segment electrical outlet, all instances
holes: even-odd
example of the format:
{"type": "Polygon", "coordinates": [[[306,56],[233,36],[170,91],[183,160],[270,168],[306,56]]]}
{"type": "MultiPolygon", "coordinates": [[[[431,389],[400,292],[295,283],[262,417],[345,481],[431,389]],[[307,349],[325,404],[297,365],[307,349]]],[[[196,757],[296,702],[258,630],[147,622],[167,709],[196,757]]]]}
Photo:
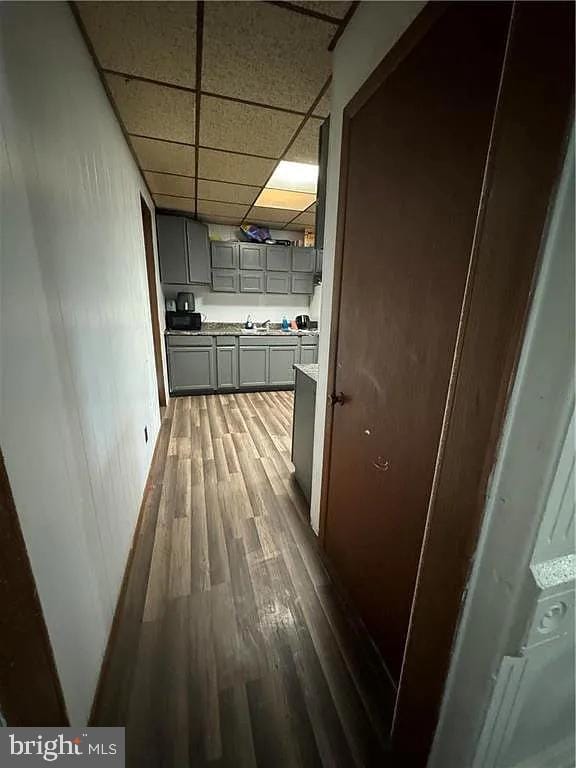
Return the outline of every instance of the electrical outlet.
{"type": "Polygon", "coordinates": [[[145,441],[147,444],[148,440],[148,430],[146,425],[144,428],[144,433],[145,441]]]}

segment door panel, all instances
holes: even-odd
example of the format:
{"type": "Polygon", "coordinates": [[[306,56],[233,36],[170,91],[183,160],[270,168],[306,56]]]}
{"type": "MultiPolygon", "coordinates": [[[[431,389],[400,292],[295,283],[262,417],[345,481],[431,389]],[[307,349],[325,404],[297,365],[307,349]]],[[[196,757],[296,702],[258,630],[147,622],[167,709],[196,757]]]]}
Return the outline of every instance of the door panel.
{"type": "Polygon", "coordinates": [[[342,248],[342,284],[335,366],[335,390],[348,396],[344,405],[334,405],[324,543],[335,570],[379,648],[395,680],[399,678],[457,332],[510,13],[510,4],[451,4],[421,40],[349,120],[342,153],[348,164],[342,248]]]}
{"type": "Polygon", "coordinates": [[[210,265],[210,246],[208,232],[208,227],[203,223],[190,219],[186,219],[186,231],[188,247],[188,265],[189,279],[190,283],[209,284],[211,280],[210,265]]]}
{"type": "Polygon", "coordinates": [[[184,217],[170,215],[158,214],[156,218],[161,279],[163,283],[187,285],[188,281],[186,234],[186,221],[184,217]]]}

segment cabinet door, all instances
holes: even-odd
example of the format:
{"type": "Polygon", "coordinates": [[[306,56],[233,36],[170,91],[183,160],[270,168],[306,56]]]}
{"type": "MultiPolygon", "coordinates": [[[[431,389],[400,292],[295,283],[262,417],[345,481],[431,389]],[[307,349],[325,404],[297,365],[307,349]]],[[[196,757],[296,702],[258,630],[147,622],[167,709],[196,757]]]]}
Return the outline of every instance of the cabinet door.
{"type": "Polygon", "coordinates": [[[318,358],[318,348],[315,344],[314,346],[301,346],[301,354],[300,361],[303,365],[316,363],[318,358]]]}
{"type": "Polygon", "coordinates": [[[322,276],[323,258],[323,253],[322,249],[317,249],[316,254],[316,260],[315,273],[320,276],[322,276]]]}
{"type": "Polygon", "coordinates": [[[188,284],[187,248],[186,237],[186,222],[185,217],[161,214],[157,214],[157,221],[158,245],[161,279],[162,283],[179,284],[188,284]]]}
{"type": "Polygon", "coordinates": [[[280,347],[270,346],[269,351],[269,385],[293,385],[295,373],[293,367],[297,360],[298,346],[293,346],[284,346],[280,347]]]}
{"type": "Polygon", "coordinates": [[[210,252],[208,230],[207,226],[192,219],[186,219],[186,231],[188,251],[188,270],[189,282],[195,284],[210,284],[211,279],[210,268],[210,252]]]}
{"type": "Polygon", "coordinates": [[[238,354],[236,346],[217,346],[216,350],[217,362],[217,385],[219,389],[230,388],[237,388],[238,384],[238,354]]]}
{"type": "Polygon", "coordinates": [[[292,270],[295,272],[308,272],[312,273],[315,271],[316,251],[314,248],[304,248],[294,247],[292,250],[292,270]]]}
{"type": "Polygon", "coordinates": [[[265,266],[265,246],[254,244],[249,244],[241,243],[239,246],[240,269],[257,269],[262,270],[265,266]]]}
{"type": "Polygon", "coordinates": [[[290,271],[291,257],[292,248],[288,246],[266,246],[266,269],[273,271],[290,271]]]}
{"type": "Polygon", "coordinates": [[[264,293],[264,272],[248,271],[240,271],[240,292],[245,293],[264,293]]]}
{"type": "Polygon", "coordinates": [[[291,279],[291,292],[294,294],[313,294],[313,274],[292,274],[291,279]]]}
{"type": "Polygon", "coordinates": [[[240,386],[265,386],[268,382],[268,347],[264,346],[255,346],[253,347],[241,347],[239,351],[239,380],[240,386]]]}
{"type": "Polygon", "coordinates": [[[214,347],[180,347],[169,349],[169,371],[170,391],[174,392],[215,389],[214,347]]]}
{"type": "Polygon", "coordinates": [[[238,243],[228,243],[212,242],[211,247],[211,263],[213,269],[233,269],[238,267],[238,243]]]}
{"type": "Polygon", "coordinates": [[[290,277],[289,273],[283,272],[266,272],[266,293],[286,294],[290,294],[290,277]]]}
{"type": "Polygon", "coordinates": [[[215,292],[229,292],[238,293],[238,274],[236,271],[228,270],[212,270],[212,290],[215,292]]]}

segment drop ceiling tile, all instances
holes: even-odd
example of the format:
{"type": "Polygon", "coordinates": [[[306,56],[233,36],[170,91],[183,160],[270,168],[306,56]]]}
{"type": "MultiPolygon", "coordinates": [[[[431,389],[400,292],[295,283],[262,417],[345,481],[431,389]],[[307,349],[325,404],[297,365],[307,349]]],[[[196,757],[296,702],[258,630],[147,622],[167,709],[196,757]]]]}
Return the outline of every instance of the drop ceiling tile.
{"type": "Polygon", "coordinates": [[[319,132],[322,120],[310,118],[305,124],[294,143],[288,151],[284,158],[285,160],[297,162],[308,163],[318,165],[319,161],[319,132]]]}
{"type": "Polygon", "coordinates": [[[212,215],[204,215],[200,214],[199,219],[205,222],[216,224],[231,226],[235,226],[239,227],[241,222],[241,218],[236,218],[224,217],[212,215]]]}
{"type": "Polygon", "coordinates": [[[279,157],[285,149],[290,139],[302,120],[301,116],[212,97],[203,96],[201,101],[200,144],[208,147],[271,157],[279,157]]]}
{"type": "Polygon", "coordinates": [[[176,173],[193,176],[195,172],[195,147],[187,146],[149,139],[131,136],[130,140],[138,158],[140,165],[144,170],[159,171],[167,173],[176,173]]]}
{"type": "Polygon", "coordinates": [[[259,207],[273,207],[282,209],[303,211],[309,207],[316,199],[316,194],[307,193],[264,187],[254,204],[259,207]]]}
{"type": "Polygon", "coordinates": [[[174,195],[178,197],[194,197],[194,179],[186,179],[181,176],[168,176],[163,173],[145,173],[144,175],[153,195],[174,195]]]}
{"type": "Polygon", "coordinates": [[[198,203],[198,213],[204,216],[214,216],[227,217],[233,219],[237,218],[241,220],[248,210],[250,205],[245,205],[199,200],[198,203]]]}
{"type": "Polygon", "coordinates": [[[76,5],[102,67],[194,88],[196,51],[196,2],[80,2],[76,5]]]}
{"type": "Polygon", "coordinates": [[[291,225],[298,226],[303,226],[313,228],[315,227],[315,220],[316,218],[315,211],[311,210],[302,213],[293,221],[291,225]]]}
{"type": "Polygon", "coordinates": [[[210,179],[262,186],[270,175],[276,163],[274,160],[259,158],[212,150],[199,149],[199,177],[210,179]]]}
{"type": "Polygon", "coordinates": [[[349,0],[304,0],[300,1],[296,0],[293,4],[309,10],[318,12],[341,20],[345,15],[350,5],[349,0]]]}
{"type": "Polygon", "coordinates": [[[316,106],[314,110],[314,115],[319,117],[326,118],[330,114],[331,102],[331,87],[329,87],[326,93],[322,97],[316,106]]]}
{"type": "Polygon", "coordinates": [[[149,83],[138,81],[115,75],[106,75],[106,79],[127,131],[132,133],[181,142],[194,143],[195,94],[149,83]]]}
{"type": "Polygon", "coordinates": [[[252,204],[259,192],[259,187],[236,184],[209,180],[198,179],[198,198],[205,200],[220,201],[236,203],[252,204]]]}
{"type": "Polygon", "coordinates": [[[206,91],[304,112],[309,109],[331,72],[331,55],[326,48],[335,32],[335,25],[262,2],[254,3],[208,2],[205,6],[204,52],[203,59],[203,87],[206,91]]]}
{"type": "Polygon", "coordinates": [[[281,223],[284,224],[290,221],[297,216],[299,212],[294,210],[279,209],[275,208],[259,207],[254,206],[250,211],[246,221],[253,223],[275,222],[277,224],[281,223]]]}
{"type": "Polygon", "coordinates": [[[153,195],[154,202],[159,209],[178,210],[194,213],[195,209],[195,202],[193,199],[173,197],[162,195],[153,195]]]}

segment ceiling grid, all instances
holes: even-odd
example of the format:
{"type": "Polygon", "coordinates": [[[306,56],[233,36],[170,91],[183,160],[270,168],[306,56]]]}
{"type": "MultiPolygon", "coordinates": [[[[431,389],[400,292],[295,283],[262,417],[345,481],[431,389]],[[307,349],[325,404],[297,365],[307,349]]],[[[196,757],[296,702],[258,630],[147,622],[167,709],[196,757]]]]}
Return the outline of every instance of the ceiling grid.
{"type": "Polygon", "coordinates": [[[74,2],[73,9],[121,126],[157,207],[191,212],[200,219],[237,225],[248,221],[277,228],[313,228],[316,204],[309,195],[286,192],[285,198],[299,210],[256,206],[261,193],[282,160],[318,164],[318,131],[329,110],[330,50],[358,4],[347,0],[321,0],[306,2],[165,2],[74,2]]]}

